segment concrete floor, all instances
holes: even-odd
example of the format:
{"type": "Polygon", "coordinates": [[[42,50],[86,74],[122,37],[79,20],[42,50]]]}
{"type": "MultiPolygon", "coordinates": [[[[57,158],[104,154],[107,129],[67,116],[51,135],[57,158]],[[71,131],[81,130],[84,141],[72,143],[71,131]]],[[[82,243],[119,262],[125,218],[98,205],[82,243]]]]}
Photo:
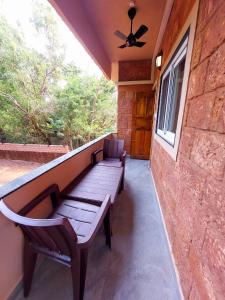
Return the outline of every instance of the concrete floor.
{"type": "MultiPolygon", "coordinates": [[[[156,198],[152,181],[148,167],[149,161],[134,160],[128,159],[127,164],[125,191],[119,196],[113,212],[113,228],[112,249],[110,252],[105,244],[103,229],[98,235],[89,253],[88,267],[87,274],[84,300],[174,300],[181,299],[170,254],[156,198]]],[[[69,269],[61,265],[48,260],[45,260],[40,266],[35,275],[30,295],[27,299],[38,300],[49,300],[72,299],[71,279],[69,269]]],[[[20,291],[14,299],[19,300],[24,299],[20,291]]]]}

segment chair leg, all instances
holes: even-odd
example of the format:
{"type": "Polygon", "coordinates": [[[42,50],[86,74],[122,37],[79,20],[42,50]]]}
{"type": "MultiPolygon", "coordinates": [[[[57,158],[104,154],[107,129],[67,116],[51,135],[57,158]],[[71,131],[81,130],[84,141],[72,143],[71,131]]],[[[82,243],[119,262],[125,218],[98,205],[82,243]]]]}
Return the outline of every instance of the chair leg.
{"type": "Polygon", "coordinates": [[[80,263],[81,261],[80,268],[80,300],[83,300],[84,295],[85,283],[86,277],[87,263],[88,255],[88,251],[87,249],[83,249],[82,251],[81,249],[81,256],[80,263]]]}
{"type": "Polygon", "coordinates": [[[72,276],[73,294],[73,300],[78,300],[82,299],[80,297],[80,271],[81,267],[80,258],[80,253],[79,250],[75,259],[74,257],[71,261],[71,270],[72,276]]]}
{"type": "Polygon", "coordinates": [[[121,180],[119,192],[120,194],[124,189],[124,179],[125,173],[123,172],[122,180],[121,180]]]}
{"type": "Polygon", "coordinates": [[[27,297],[29,294],[32,282],[33,275],[37,259],[37,253],[34,252],[31,248],[26,240],[25,239],[24,246],[24,254],[23,259],[24,275],[23,279],[24,291],[24,297],[27,297]]]}
{"type": "Polygon", "coordinates": [[[124,190],[125,184],[125,167],[123,173],[122,186],[123,191],[124,190]]]}
{"type": "Polygon", "coordinates": [[[106,244],[111,250],[111,236],[112,234],[111,223],[110,208],[109,208],[107,213],[104,219],[104,227],[106,240],[106,244]]]}

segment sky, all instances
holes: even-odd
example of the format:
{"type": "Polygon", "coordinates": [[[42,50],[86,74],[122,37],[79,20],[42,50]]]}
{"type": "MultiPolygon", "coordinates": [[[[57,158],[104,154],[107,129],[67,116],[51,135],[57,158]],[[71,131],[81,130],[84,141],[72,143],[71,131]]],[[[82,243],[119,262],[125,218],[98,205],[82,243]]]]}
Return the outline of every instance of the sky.
{"type": "MultiPolygon", "coordinates": [[[[34,32],[29,24],[29,20],[32,14],[32,0],[3,0],[1,7],[2,11],[1,12],[6,18],[9,23],[14,27],[18,27],[18,22],[20,23],[25,36],[25,39],[28,46],[37,50],[41,52],[44,47],[44,41],[39,39],[35,36],[34,32]]],[[[55,11],[53,7],[52,9],[56,17],[58,26],[60,38],[63,42],[65,46],[66,50],[66,59],[68,62],[73,61],[77,67],[78,67],[84,72],[89,75],[94,75],[98,77],[102,75],[102,72],[89,55],[86,51],[81,44],[62,20],[55,11]]],[[[48,1],[46,0],[39,0],[42,1],[48,1]]]]}

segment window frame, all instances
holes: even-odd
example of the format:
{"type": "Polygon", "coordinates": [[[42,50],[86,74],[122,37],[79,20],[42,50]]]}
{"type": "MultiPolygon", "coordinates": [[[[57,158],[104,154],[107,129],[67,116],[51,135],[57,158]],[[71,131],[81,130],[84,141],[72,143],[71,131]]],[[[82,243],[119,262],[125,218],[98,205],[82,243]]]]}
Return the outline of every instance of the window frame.
{"type": "Polygon", "coordinates": [[[154,133],[153,138],[171,157],[175,162],[177,159],[177,157],[182,127],[184,111],[190,71],[192,54],[193,47],[194,43],[195,35],[197,20],[199,1],[197,0],[194,5],[182,28],[181,29],[179,34],[162,66],[159,80],[155,82],[156,92],[155,96],[156,98],[156,108],[154,118],[154,133]],[[161,79],[168,66],[170,61],[176,54],[176,50],[188,31],[189,29],[189,36],[187,48],[186,59],[183,78],[180,101],[180,106],[178,114],[176,135],[175,138],[174,147],[170,144],[164,139],[159,135],[157,133],[157,118],[158,114],[161,79]]]}
{"type": "MultiPolygon", "coordinates": [[[[178,124],[177,123],[175,133],[171,132],[172,131],[165,130],[166,125],[167,126],[170,119],[168,113],[169,108],[170,110],[172,99],[173,88],[176,86],[171,83],[174,79],[174,71],[177,65],[184,59],[185,59],[185,65],[186,67],[186,58],[188,45],[189,35],[189,29],[185,34],[178,46],[174,54],[167,65],[166,69],[165,70],[162,74],[160,78],[160,88],[158,105],[157,114],[156,129],[156,134],[158,135],[173,147],[174,147],[178,124]],[[164,130],[160,129],[159,126],[160,119],[161,115],[161,110],[162,100],[161,96],[163,91],[164,81],[169,74],[169,80],[167,93],[166,100],[166,107],[164,116],[164,130]]],[[[181,94],[182,94],[183,82],[184,80],[182,80],[181,94]]],[[[185,67],[184,68],[184,73],[185,71],[185,67]]],[[[180,108],[179,106],[179,110],[180,112],[180,108]]],[[[179,111],[178,114],[179,116],[179,111]]],[[[183,78],[184,79],[184,75],[183,78]]]]}

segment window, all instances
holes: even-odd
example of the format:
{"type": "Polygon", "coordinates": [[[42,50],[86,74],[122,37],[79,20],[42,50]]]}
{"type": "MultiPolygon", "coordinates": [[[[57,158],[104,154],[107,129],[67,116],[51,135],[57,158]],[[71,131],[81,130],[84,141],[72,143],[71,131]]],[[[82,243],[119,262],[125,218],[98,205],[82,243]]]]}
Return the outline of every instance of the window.
{"type": "Polygon", "coordinates": [[[175,53],[168,65],[161,78],[160,94],[158,111],[157,118],[157,122],[156,133],[172,146],[174,146],[177,128],[178,118],[180,106],[180,102],[184,75],[186,55],[187,51],[188,39],[188,35],[186,34],[182,41],[175,52],[175,53]]]}

